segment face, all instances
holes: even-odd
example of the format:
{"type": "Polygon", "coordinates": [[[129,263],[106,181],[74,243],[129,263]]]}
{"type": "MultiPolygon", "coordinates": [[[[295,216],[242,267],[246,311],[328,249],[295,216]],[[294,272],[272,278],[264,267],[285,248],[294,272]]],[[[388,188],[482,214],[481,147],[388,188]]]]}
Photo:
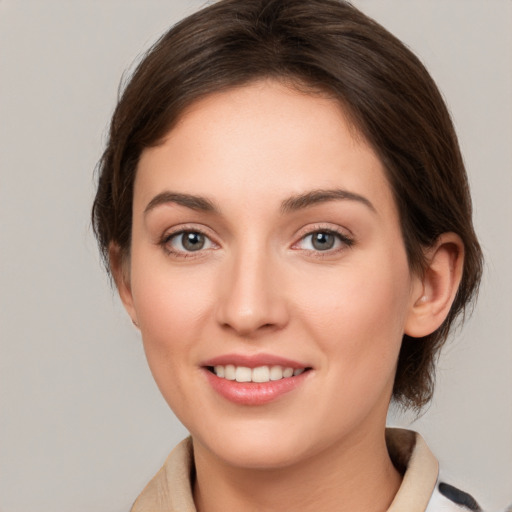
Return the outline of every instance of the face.
{"type": "Polygon", "coordinates": [[[353,445],[363,436],[382,435],[402,336],[420,285],[409,270],[396,208],[382,165],[372,149],[349,124],[339,105],[331,99],[301,93],[267,80],[209,96],[192,106],[160,145],[143,151],[135,183],[131,256],[121,294],[128,311],[139,326],[151,371],[165,399],[193,436],[196,446],[237,467],[283,467],[331,450],[353,445]]]}

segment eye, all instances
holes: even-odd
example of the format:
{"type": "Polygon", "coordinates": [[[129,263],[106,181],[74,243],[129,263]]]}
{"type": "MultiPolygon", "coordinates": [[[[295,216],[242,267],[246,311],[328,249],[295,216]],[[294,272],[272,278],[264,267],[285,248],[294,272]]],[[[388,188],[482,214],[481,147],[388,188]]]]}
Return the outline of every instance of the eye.
{"type": "Polygon", "coordinates": [[[340,233],[330,230],[318,230],[304,236],[296,245],[299,249],[314,251],[321,251],[321,252],[337,250],[343,247],[352,245],[352,240],[340,233]]]}
{"type": "Polygon", "coordinates": [[[164,242],[167,249],[172,253],[187,253],[196,252],[214,247],[213,242],[204,234],[198,231],[188,230],[190,231],[182,231],[171,235],[166,238],[164,242]]]}

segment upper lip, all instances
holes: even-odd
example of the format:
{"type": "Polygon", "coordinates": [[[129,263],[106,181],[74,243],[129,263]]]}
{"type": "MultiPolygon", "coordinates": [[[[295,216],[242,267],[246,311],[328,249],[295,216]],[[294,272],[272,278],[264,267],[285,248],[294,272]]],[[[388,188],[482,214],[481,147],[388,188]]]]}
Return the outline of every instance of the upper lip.
{"type": "Polygon", "coordinates": [[[294,369],[308,368],[310,366],[294,360],[275,355],[262,353],[249,355],[243,354],[226,354],[214,357],[201,363],[201,366],[206,367],[211,367],[219,365],[224,366],[230,364],[236,366],[241,366],[250,368],[254,368],[264,366],[275,366],[290,367],[294,369]]]}

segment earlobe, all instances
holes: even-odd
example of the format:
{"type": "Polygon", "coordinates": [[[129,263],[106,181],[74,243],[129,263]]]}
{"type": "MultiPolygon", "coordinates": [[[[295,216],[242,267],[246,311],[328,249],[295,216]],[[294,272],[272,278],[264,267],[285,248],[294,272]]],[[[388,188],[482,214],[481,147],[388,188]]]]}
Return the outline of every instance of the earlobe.
{"type": "Polygon", "coordinates": [[[464,245],[459,236],[454,233],[443,233],[432,247],[426,253],[428,265],[423,275],[420,279],[420,284],[417,288],[416,296],[412,297],[413,302],[405,326],[405,334],[414,337],[421,337],[429,335],[441,326],[448,314],[454,300],[462,277],[464,257],[464,245]]]}
{"type": "Polygon", "coordinates": [[[113,278],[121,300],[134,325],[139,329],[136,312],[134,306],[130,280],[129,263],[126,257],[123,257],[120,247],[116,244],[112,243],[109,248],[109,252],[110,266],[113,278]]]}

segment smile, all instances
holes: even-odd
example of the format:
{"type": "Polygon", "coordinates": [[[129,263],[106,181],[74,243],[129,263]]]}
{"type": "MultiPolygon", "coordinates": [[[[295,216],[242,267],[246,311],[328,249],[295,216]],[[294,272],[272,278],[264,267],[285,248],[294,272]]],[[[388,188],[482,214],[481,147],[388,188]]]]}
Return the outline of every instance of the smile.
{"type": "Polygon", "coordinates": [[[245,355],[241,354],[225,354],[202,362],[201,366],[207,381],[213,390],[223,398],[235,404],[247,406],[258,406],[273,402],[304,386],[314,374],[313,367],[306,363],[270,354],[245,355]]]}
{"type": "Polygon", "coordinates": [[[305,368],[298,368],[286,367],[278,365],[266,366],[260,366],[253,368],[242,366],[238,366],[231,364],[225,365],[217,365],[207,368],[213,373],[220,378],[232,381],[250,383],[248,382],[259,383],[263,383],[285,379],[300,375],[307,369],[305,368]]]}

